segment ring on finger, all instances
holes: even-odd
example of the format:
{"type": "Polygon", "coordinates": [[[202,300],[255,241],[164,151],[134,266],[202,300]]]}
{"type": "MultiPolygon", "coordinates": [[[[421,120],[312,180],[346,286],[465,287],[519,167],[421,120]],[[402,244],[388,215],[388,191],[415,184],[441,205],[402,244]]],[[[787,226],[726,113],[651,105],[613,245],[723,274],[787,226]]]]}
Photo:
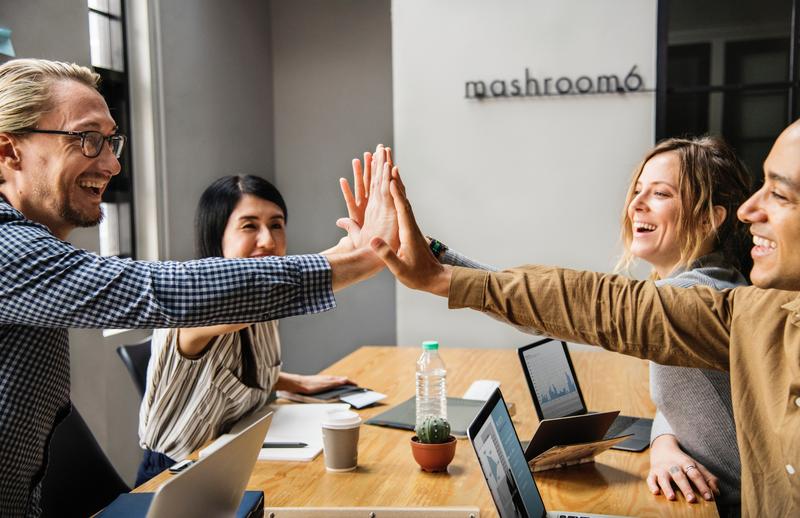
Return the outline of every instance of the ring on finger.
{"type": "Polygon", "coordinates": [[[697,467],[695,465],[691,464],[684,467],[684,471],[687,475],[692,469],[697,469],[697,467]]]}

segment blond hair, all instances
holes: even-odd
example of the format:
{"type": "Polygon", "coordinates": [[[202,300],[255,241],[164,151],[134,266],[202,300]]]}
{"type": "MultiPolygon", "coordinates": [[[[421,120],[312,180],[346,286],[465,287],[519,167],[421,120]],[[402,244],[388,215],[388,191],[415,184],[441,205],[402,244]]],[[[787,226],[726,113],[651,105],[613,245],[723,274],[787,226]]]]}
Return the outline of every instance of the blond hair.
{"type": "MultiPolygon", "coordinates": [[[[43,114],[52,109],[52,86],[55,82],[70,80],[97,89],[101,77],[86,67],[75,64],[39,59],[15,59],[7,62],[0,67],[0,133],[22,133],[26,130],[34,128],[43,114]]],[[[4,181],[0,172],[0,184],[4,181]]]]}
{"type": "MultiPolygon", "coordinates": [[[[662,141],[649,151],[635,170],[629,187],[623,212],[621,236],[624,252],[616,268],[617,272],[627,270],[634,259],[630,247],[633,237],[632,222],[628,214],[628,208],[635,195],[637,183],[647,161],[660,154],[673,151],[679,159],[678,188],[680,201],[677,228],[681,238],[679,267],[688,268],[703,252],[703,246],[711,233],[715,237],[714,250],[719,252],[746,277],[752,264],[748,247],[747,227],[737,219],[736,210],[751,194],[751,178],[744,165],[723,139],[715,137],[672,138],[662,141]],[[717,226],[714,211],[715,205],[725,208],[725,219],[717,226]]],[[[658,278],[654,271],[651,277],[658,278]]]]}

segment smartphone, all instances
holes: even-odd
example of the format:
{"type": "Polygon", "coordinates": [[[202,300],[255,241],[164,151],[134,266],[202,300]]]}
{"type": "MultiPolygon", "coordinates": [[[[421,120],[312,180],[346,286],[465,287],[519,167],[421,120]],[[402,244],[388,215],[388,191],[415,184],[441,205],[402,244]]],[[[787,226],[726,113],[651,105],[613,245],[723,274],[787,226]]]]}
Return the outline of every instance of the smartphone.
{"type": "Polygon", "coordinates": [[[183,471],[187,468],[191,466],[195,461],[194,460],[186,459],[175,464],[169,468],[169,472],[173,474],[177,474],[183,471]]]}

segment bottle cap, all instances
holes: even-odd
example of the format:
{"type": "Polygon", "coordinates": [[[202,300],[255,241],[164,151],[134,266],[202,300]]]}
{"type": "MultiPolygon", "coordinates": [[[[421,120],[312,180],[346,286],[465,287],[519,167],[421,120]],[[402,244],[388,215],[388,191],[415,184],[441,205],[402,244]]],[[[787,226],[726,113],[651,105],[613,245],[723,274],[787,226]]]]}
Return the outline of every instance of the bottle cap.
{"type": "Polygon", "coordinates": [[[438,350],[439,346],[439,345],[438,341],[423,341],[422,346],[423,350],[438,350]]]}

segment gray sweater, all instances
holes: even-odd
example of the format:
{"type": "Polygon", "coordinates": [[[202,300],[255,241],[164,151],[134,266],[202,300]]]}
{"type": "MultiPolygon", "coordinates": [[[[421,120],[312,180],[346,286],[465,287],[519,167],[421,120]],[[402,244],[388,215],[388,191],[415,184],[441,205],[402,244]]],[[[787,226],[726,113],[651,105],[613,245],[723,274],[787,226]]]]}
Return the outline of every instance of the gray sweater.
{"type": "MultiPolygon", "coordinates": [[[[651,442],[660,435],[673,434],[687,454],[708,468],[720,481],[720,502],[727,504],[738,504],[740,500],[740,461],[734,425],[729,373],[695,368],[665,366],[650,362],[650,380],[651,396],[657,408],[651,434],[651,442]]],[[[673,273],[670,278],[657,281],[658,285],[685,287],[701,284],[720,290],[746,284],[746,280],[737,270],[725,262],[721,255],[714,253],[700,258],[687,270],[679,270],[673,273]]],[[[495,267],[474,261],[448,248],[439,260],[444,264],[491,271],[498,271],[495,267]]],[[[517,326],[521,331],[534,332],[528,329],[517,326]]]]}

